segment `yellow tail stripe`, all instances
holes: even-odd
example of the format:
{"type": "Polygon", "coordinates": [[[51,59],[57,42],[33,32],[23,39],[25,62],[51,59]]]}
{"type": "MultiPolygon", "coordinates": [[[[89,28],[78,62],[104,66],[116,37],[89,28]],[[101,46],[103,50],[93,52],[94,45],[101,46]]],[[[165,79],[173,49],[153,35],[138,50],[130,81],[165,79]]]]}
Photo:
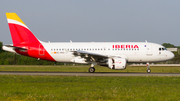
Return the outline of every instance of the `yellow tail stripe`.
{"type": "Polygon", "coordinates": [[[25,26],[25,24],[19,17],[16,13],[6,13],[7,20],[8,19],[10,19],[15,20],[24,24],[25,26]]]}

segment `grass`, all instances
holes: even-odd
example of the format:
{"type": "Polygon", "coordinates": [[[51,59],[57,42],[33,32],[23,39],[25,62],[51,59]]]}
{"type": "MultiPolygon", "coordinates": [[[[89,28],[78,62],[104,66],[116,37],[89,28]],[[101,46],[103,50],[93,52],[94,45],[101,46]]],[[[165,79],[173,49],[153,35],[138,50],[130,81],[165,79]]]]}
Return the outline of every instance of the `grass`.
{"type": "MultiPolygon", "coordinates": [[[[56,101],[63,100],[72,101],[81,100],[88,101],[97,100],[101,101],[108,100],[114,100],[114,101],[118,100],[127,101],[138,100],[142,101],[146,100],[147,101],[162,100],[167,101],[172,100],[172,101],[180,99],[180,94],[179,90],[180,88],[179,83],[180,85],[180,77],[158,77],[154,76],[146,77],[89,77],[67,76],[28,76],[22,75],[24,76],[18,75],[0,75],[0,100],[7,101],[56,101]]],[[[0,71],[37,71],[44,72],[42,71],[53,72],[88,72],[89,66],[74,66],[76,67],[70,66],[30,66],[28,65],[22,66],[0,65],[0,71]]],[[[96,72],[146,72],[146,67],[134,67],[129,66],[124,70],[112,70],[105,67],[96,66],[96,72]]],[[[167,73],[180,73],[180,67],[159,67],[152,66],[151,68],[152,72],[167,73]]]]}
{"type": "MultiPolygon", "coordinates": [[[[50,66],[52,65],[46,66],[42,66],[24,65],[0,65],[0,71],[31,71],[48,72],[88,72],[88,70],[90,66],[73,66],[75,67],[71,66],[50,66]]],[[[126,66],[128,67],[124,70],[113,70],[109,69],[106,67],[99,66],[95,66],[96,70],[95,72],[140,72],[145,73],[146,71],[146,67],[144,66],[126,66]]],[[[180,67],[178,66],[165,66],[167,67],[161,66],[151,66],[151,68],[150,68],[152,73],[180,73],[180,67]]]]}
{"type": "Polygon", "coordinates": [[[77,100],[89,100],[89,101],[93,100],[97,100],[101,101],[106,100],[121,100],[125,101],[134,100],[143,100],[154,101],[159,100],[163,101],[174,100],[179,100],[180,98],[180,91],[179,93],[180,85],[179,87],[180,81],[180,77],[76,77],[70,76],[72,77],[58,76],[19,76],[1,75],[0,78],[0,100],[15,100],[28,101],[26,100],[33,101],[39,101],[66,100],[70,101],[77,100]]]}

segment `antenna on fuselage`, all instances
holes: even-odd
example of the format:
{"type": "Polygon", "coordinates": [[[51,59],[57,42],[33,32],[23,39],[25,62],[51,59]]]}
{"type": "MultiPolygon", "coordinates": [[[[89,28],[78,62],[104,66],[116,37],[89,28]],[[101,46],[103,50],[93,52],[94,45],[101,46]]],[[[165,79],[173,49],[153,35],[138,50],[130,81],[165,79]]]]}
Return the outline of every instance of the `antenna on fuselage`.
{"type": "Polygon", "coordinates": [[[70,42],[71,43],[72,43],[71,39],[70,42]]]}

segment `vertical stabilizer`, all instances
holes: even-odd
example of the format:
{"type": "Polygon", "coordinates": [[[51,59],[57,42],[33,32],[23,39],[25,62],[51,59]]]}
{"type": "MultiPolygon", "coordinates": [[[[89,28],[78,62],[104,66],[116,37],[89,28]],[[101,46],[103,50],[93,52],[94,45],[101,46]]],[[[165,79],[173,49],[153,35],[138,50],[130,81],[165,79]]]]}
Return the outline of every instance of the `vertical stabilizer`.
{"type": "Polygon", "coordinates": [[[8,23],[12,39],[14,47],[15,46],[21,44],[30,44],[35,43],[33,44],[38,43],[39,43],[39,41],[33,34],[30,30],[25,24],[18,16],[16,13],[6,13],[8,23]]]}

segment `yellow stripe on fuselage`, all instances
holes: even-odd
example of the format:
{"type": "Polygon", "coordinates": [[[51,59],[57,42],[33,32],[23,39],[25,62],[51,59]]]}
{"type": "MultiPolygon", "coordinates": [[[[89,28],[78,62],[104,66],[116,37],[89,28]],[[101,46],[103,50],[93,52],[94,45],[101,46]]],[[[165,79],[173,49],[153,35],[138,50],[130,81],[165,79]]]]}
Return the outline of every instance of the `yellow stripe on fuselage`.
{"type": "Polygon", "coordinates": [[[10,19],[15,20],[19,22],[20,22],[25,25],[25,24],[19,17],[16,13],[6,13],[7,20],[8,19],[10,19]]]}

